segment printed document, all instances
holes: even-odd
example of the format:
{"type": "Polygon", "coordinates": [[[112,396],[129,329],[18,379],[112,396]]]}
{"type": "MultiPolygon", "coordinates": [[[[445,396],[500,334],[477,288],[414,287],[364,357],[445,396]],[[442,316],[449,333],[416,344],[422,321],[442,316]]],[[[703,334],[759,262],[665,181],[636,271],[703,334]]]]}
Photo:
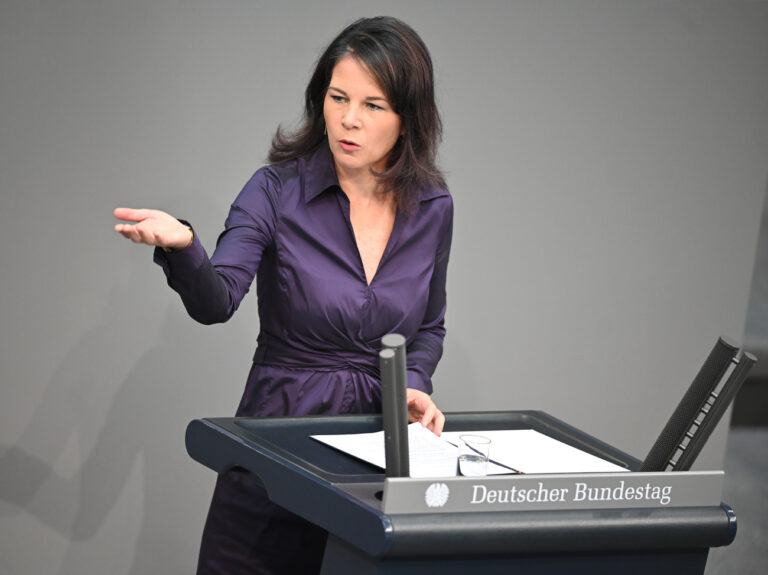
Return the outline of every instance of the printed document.
{"type": "MultiPolygon", "coordinates": [[[[465,434],[484,435],[492,440],[487,475],[511,474],[614,472],[628,471],[627,469],[568,445],[534,430],[494,430],[445,432],[439,437],[417,422],[409,425],[409,465],[411,477],[449,477],[457,475],[457,468],[459,436],[465,434]]],[[[370,433],[333,435],[314,435],[313,438],[348,454],[385,469],[384,431],[370,433]]]]}

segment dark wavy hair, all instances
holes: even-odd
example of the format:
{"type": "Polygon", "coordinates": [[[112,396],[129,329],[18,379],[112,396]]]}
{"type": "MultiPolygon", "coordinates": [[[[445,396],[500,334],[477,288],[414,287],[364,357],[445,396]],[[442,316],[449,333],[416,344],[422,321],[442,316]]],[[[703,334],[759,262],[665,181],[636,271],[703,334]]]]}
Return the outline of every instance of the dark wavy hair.
{"type": "Polygon", "coordinates": [[[417,33],[404,22],[392,17],[376,17],[357,20],[342,31],[320,56],[305,92],[305,106],[302,121],[295,131],[287,133],[279,127],[274,137],[268,159],[271,164],[298,158],[315,150],[326,139],[323,105],[334,67],[344,57],[350,55],[365,67],[376,79],[394,110],[401,118],[403,134],[397,141],[390,155],[385,170],[374,173],[395,195],[398,207],[410,212],[418,201],[420,190],[434,186],[446,187],[443,175],[436,165],[437,146],[442,136],[442,124],[435,100],[432,61],[427,48],[417,33]]]}

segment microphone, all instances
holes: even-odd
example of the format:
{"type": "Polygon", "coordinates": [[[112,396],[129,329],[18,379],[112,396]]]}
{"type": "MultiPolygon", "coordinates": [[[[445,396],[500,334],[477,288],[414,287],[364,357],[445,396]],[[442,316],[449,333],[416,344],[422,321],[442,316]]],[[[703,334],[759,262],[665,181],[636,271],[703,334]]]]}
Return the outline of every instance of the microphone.
{"type": "Polygon", "coordinates": [[[717,424],[746,378],[749,371],[757,360],[753,355],[742,351],[729,339],[720,337],[642,463],[639,471],[688,471],[717,424]]]}
{"type": "Polygon", "coordinates": [[[385,449],[386,477],[409,477],[408,419],[406,389],[407,378],[406,357],[406,343],[405,336],[393,333],[385,335],[382,339],[383,348],[379,354],[381,377],[383,426],[385,438],[385,449]]]}

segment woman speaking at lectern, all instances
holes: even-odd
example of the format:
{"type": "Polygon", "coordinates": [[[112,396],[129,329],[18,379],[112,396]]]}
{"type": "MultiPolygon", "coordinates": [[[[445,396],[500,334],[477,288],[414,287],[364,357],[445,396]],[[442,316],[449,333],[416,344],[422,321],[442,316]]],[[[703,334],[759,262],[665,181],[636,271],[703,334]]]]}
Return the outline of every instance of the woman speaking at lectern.
{"type": "MultiPolygon", "coordinates": [[[[116,208],[116,231],[135,242],[155,246],[155,259],[194,320],[207,324],[228,321],[256,277],[260,330],[255,354],[237,416],[369,413],[382,409],[377,357],[382,336],[395,331],[407,339],[409,417],[440,433],[445,419],[430,398],[431,376],[442,354],[446,302],[445,286],[452,227],[453,204],[434,159],[442,127],[434,98],[432,63],[424,43],[408,25],[389,17],[361,19],[344,29],[322,54],[306,89],[303,121],[295,132],[276,131],[267,164],[256,172],[233,202],[215,250],[210,259],[191,227],[166,213],[148,209],[116,208]]],[[[311,573],[319,571],[326,535],[321,529],[270,503],[264,492],[247,473],[227,472],[219,477],[204,530],[198,568],[198,574],[311,573]]]]}

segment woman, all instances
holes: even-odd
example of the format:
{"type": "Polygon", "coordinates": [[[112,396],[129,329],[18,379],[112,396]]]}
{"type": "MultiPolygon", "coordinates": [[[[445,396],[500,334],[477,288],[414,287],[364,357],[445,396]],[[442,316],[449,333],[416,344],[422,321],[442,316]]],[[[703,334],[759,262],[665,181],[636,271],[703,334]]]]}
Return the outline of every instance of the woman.
{"type": "MultiPolygon", "coordinates": [[[[155,258],[192,317],[205,324],[227,321],[256,277],[260,325],[257,348],[237,416],[253,416],[360,413],[381,411],[378,359],[381,336],[391,332],[402,333],[407,339],[409,417],[440,434],[445,418],[430,399],[431,376],[442,353],[446,302],[445,286],[452,227],[453,204],[434,159],[442,127],[434,99],[432,63],[428,52],[418,35],[400,20],[383,17],[358,20],[341,32],[321,56],[307,88],[303,124],[292,134],[276,131],[267,166],[257,171],[235,200],[210,260],[191,227],[164,212],[116,208],[115,217],[132,223],[116,224],[115,230],[135,242],[156,246],[155,258]]],[[[325,532],[273,504],[246,473],[227,472],[219,477],[203,535],[198,573],[312,573],[320,570],[325,532]]]]}

